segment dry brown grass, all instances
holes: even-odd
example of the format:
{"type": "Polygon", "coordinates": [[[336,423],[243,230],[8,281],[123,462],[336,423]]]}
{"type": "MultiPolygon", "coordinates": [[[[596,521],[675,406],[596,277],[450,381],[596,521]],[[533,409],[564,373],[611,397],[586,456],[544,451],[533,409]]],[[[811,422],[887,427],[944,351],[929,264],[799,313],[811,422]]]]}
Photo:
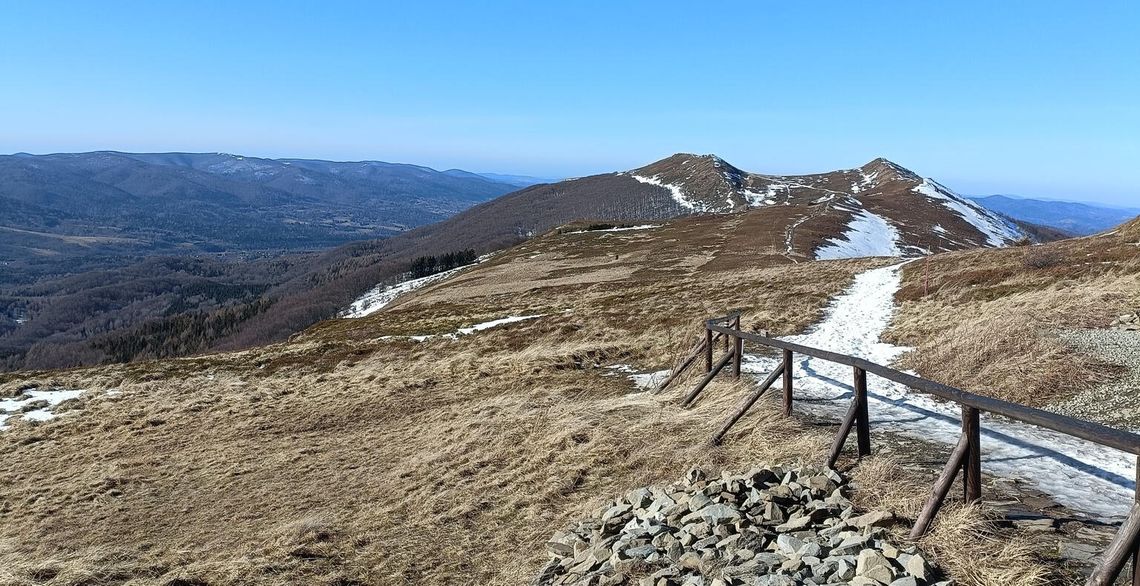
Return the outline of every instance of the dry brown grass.
{"type": "Polygon", "coordinates": [[[944,254],[913,263],[904,270],[904,289],[900,292],[901,308],[887,336],[894,342],[916,347],[918,351],[907,355],[902,364],[936,380],[984,394],[1037,406],[1055,403],[1107,380],[1118,371],[1074,351],[1061,342],[1056,331],[1071,328],[1105,327],[1118,314],[1140,302],[1140,248],[1131,243],[1130,236],[1118,234],[1063,241],[1041,246],[944,254]],[[1043,266],[1033,260],[1044,256],[1058,260],[1043,266]]]}
{"type": "MultiPolygon", "coordinates": [[[[935,519],[931,532],[917,542],[925,552],[934,555],[940,565],[962,583],[980,586],[1040,586],[1058,583],[1061,578],[1058,568],[1042,558],[1038,551],[1039,546],[1024,535],[998,530],[989,511],[979,506],[969,506],[951,497],[935,519]]],[[[850,472],[851,482],[857,488],[853,501],[866,510],[887,510],[908,521],[913,521],[921,511],[930,492],[930,483],[917,477],[914,471],[901,463],[898,457],[878,455],[860,461],[850,472]]],[[[892,532],[898,541],[907,541],[911,522],[892,526],[892,532]]]]}
{"type": "Polygon", "coordinates": [[[1041,562],[1034,544],[1024,536],[995,532],[985,511],[975,506],[950,506],[942,510],[936,520],[930,534],[921,540],[919,545],[932,552],[948,567],[953,569],[956,577],[963,582],[980,586],[1040,586],[1053,583],[1058,579],[1056,570],[1041,562]]]}
{"type": "MultiPolygon", "coordinates": [[[[193,359],[4,377],[0,395],[32,382],[98,390],[119,388],[121,396],[91,393],[64,417],[42,425],[20,423],[0,437],[0,584],[112,585],[125,584],[526,584],[544,558],[542,543],[556,530],[631,487],[674,481],[689,467],[741,470],[769,460],[821,462],[830,431],[781,417],[768,396],[734,429],[721,448],[708,445],[708,436],[745,390],[727,379],[714,382],[693,409],[680,410],[674,402],[690,379],[660,397],[638,392],[604,366],[626,362],[647,370],[666,367],[694,342],[700,319],[737,307],[745,309],[745,326],[789,334],[815,322],[827,300],[848,285],[854,274],[885,261],[788,264],[780,255],[750,257],[740,218],[686,220],[654,236],[563,235],[534,241],[371,318],[323,323],[286,345],[193,359]],[[540,313],[546,317],[451,340],[379,340],[383,335],[442,332],[505,315],[540,313]],[[514,282],[508,295],[492,285],[514,282]]],[[[864,481],[866,502],[911,516],[918,484],[908,484],[890,462],[870,462],[864,481]]],[[[931,541],[955,572],[966,566],[952,560],[967,539],[945,527],[943,541],[931,541]]],[[[1009,553],[1010,568],[1033,573],[1033,562],[1009,553]]],[[[982,569],[976,583],[996,583],[1002,574],[982,569]]]]}

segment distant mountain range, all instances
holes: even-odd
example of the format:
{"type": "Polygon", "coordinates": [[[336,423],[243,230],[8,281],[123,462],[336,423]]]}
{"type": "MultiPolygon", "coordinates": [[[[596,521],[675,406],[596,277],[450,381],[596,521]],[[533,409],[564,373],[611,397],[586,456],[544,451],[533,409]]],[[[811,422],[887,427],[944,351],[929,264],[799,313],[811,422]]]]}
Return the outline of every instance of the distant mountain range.
{"type": "Polygon", "coordinates": [[[81,270],[114,257],[138,255],[297,250],[326,248],[352,241],[388,236],[443,219],[476,204],[517,189],[517,184],[459,171],[442,172],[421,166],[370,161],[344,162],[298,159],[266,159],[227,154],[94,152],[71,154],[0,156],[0,204],[7,212],[0,217],[0,260],[9,270],[0,283],[22,273],[41,274],[60,264],[63,270],[81,270]]]}
{"type": "Polygon", "coordinates": [[[1111,229],[1140,215],[1140,208],[1123,208],[1085,203],[1032,199],[1005,195],[990,195],[988,196],[974,196],[970,198],[987,208],[1015,219],[1055,228],[1076,236],[1088,235],[1111,229]]]}
{"type": "MultiPolygon", "coordinates": [[[[95,153],[48,157],[7,157],[0,166],[19,188],[5,205],[24,206],[26,218],[41,224],[9,229],[48,233],[69,246],[92,249],[126,245],[113,239],[142,239],[150,233],[194,235],[169,244],[159,252],[220,246],[287,246],[292,234],[279,228],[286,222],[330,240],[373,229],[390,235],[381,239],[363,239],[323,251],[228,260],[213,256],[148,258],[98,271],[49,277],[0,289],[0,366],[41,368],[182,355],[211,350],[240,348],[279,340],[337,314],[374,285],[403,280],[419,257],[472,250],[480,254],[502,249],[572,221],[655,222],[708,214],[734,214],[759,234],[764,246],[740,254],[774,257],[777,262],[868,256],[916,255],[978,247],[1007,245],[1026,238],[1054,236],[1002,217],[936,183],[882,158],[857,168],[795,177],[744,172],[714,155],[678,154],[637,169],[534,185],[476,204],[513,188],[482,175],[456,170],[440,172],[410,165],[255,159],[225,155],[95,153]],[[415,222],[430,220],[419,206],[438,216],[471,206],[440,221],[401,232],[415,222]],[[244,218],[258,228],[243,232],[244,218]],[[126,216],[131,222],[110,222],[126,216]]],[[[297,239],[297,248],[321,241],[315,236],[297,239]]]]}
{"type": "Polygon", "coordinates": [[[493,173],[473,173],[457,169],[452,169],[443,172],[448,174],[452,174],[456,176],[475,176],[518,187],[527,187],[543,183],[552,183],[558,181],[558,179],[541,178],[522,175],[516,175],[493,173]]]}

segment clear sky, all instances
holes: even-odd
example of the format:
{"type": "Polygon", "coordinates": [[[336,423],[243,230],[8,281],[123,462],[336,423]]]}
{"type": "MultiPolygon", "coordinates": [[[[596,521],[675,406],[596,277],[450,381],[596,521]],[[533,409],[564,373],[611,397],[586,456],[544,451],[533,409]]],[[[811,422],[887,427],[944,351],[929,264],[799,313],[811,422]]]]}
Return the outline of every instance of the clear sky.
{"type": "Polygon", "coordinates": [[[715,154],[751,172],[798,173],[853,167],[881,155],[966,193],[1003,193],[1140,205],[1140,2],[597,2],[293,2],[1,1],[0,10],[0,152],[52,152],[109,149],[137,151],[225,151],[251,155],[383,160],[552,177],[634,168],[678,151],[715,154]]]}

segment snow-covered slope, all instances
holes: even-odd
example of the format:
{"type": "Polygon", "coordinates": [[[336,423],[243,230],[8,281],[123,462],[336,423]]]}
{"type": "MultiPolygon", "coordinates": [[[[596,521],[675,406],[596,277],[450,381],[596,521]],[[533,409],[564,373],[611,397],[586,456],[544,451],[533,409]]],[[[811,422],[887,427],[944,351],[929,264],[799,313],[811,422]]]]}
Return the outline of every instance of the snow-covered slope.
{"type": "Polygon", "coordinates": [[[841,236],[828,240],[828,244],[816,249],[816,258],[822,260],[862,257],[889,256],[903,256],[903,252],[899,247],[900,234],[896,228],[881,217],[862,209],[854,217],[841,236]]]}
{"type": "Polygon", "coordinates": [[[924,179],[921,185],[913,189],[918,193],[926,197],[940,201],[943,205],[957,214],[968,222],[984,235],[988,245],[996,247],[1006,246],[1016,241],[1024,235],[1020,229],[1010,222],[998,216],[976,203],[958,195],[948,188],[930,179],[924,179]]]}

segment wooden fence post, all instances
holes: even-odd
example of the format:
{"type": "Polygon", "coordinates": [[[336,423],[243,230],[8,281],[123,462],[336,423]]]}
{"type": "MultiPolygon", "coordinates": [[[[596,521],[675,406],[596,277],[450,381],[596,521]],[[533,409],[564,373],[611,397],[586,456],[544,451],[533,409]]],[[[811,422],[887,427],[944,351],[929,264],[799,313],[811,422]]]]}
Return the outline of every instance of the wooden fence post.
{"type": "Polygon", "coordinates": [[[1137,545],[1140,537],[1140,503],[1134,503],[1132,509],[1106,551],[1099,564],[1086,582],[1086,586],[1109,586],[1113,584],[1137,545]]]}
{"type": "Polygon", "coordinates": [[[963,406],[962,424],[963,434],[968,443],[968,447],[965,460],[963,464],[964,474],[964,495],[966,503],[973,503],[981,500],[981,472],[980,461],[981,457],[980,444],[980,413],[977,408],[963,406]]]}
{"type": "Polygon", "coordinates": [[[792,414],[793,392],[793,367],[792,363],[793,353],[789,350],[783,350],[783,411],[785,416],[789,416],[792,414]]]}
{"type": "MultiPolygon", "coordinates": [[[[1132,557],[1132,572],[1131,581],[1133,586],[1140,586],[1140,540],[1133,546],[1132,557]]],[[[1136,485],[1134,493],[1134,506],[1140,503],[1140,456],[1137,457],[1136,478],[1136,485]]]]}
{"type": "Polygon", "coordinates": [[[734,379],[740,379],[742,366],[743,342],[743,338],[739,336],[735,336],[734,338],[733,357],[734,355],[733,364],[733,375],[734,379]]]}
{"type": "Polygon", "coordinates": [[[707,342],[703,340],[690,351],[686,357],[677,368],[673,370],[659,386],[650,393],[656,394],[661,392],[684,373],[697,359],[702,353],[707,342]]]}
{"type": "Polygon", "coordinates": [[[769,388],[773,385],[782,372],[783,366],[779,365],[766,379],[763,383],[752,392],[740,405],[735,413],[728,418],[711,440],[714,446],[719,444],[727,432],[739,421],[764,393],[769,388]]]}
{"type": "Polygon", "coordinates": [[[926,534],[942,505],[962,467],[968,451],[968,441],[966,437],[962,436],[935,484],[932,493],[915,523],[910,534],[910,540],[917,540],[926,534]]]}
{"type": "Polygon", "coordinates": [[[713,365],[713,345],[714,343],[712,330],[709,328],[706,322],[706,332],[705,355],[705,363],[706,373],[711,372],[713,365]]]}
{"type": "Polygon", "coordinates": [[[828,460],[828,468],[834,469],[842,450],[858,415],[858,407],[857,400],[853,400],[847,412],[833,441],[828,460]]]}
{"type": "Polygon", "coordinates": [[[728,363],[734,357],[731,351],[723,356],[718,362],[706,375],[702,380],[681,402],[681,407],[687,407],[694,402],[697,397],[711,382],[715,377],[728,363]]]}
{"type": "Polygon", "coordinates": [[[858,451],[860,457],[871,455],[871,447],[867,391],[867,375],[864,369],[854,367],[854,392],[857,409],[856,424],[858,451]]]}

